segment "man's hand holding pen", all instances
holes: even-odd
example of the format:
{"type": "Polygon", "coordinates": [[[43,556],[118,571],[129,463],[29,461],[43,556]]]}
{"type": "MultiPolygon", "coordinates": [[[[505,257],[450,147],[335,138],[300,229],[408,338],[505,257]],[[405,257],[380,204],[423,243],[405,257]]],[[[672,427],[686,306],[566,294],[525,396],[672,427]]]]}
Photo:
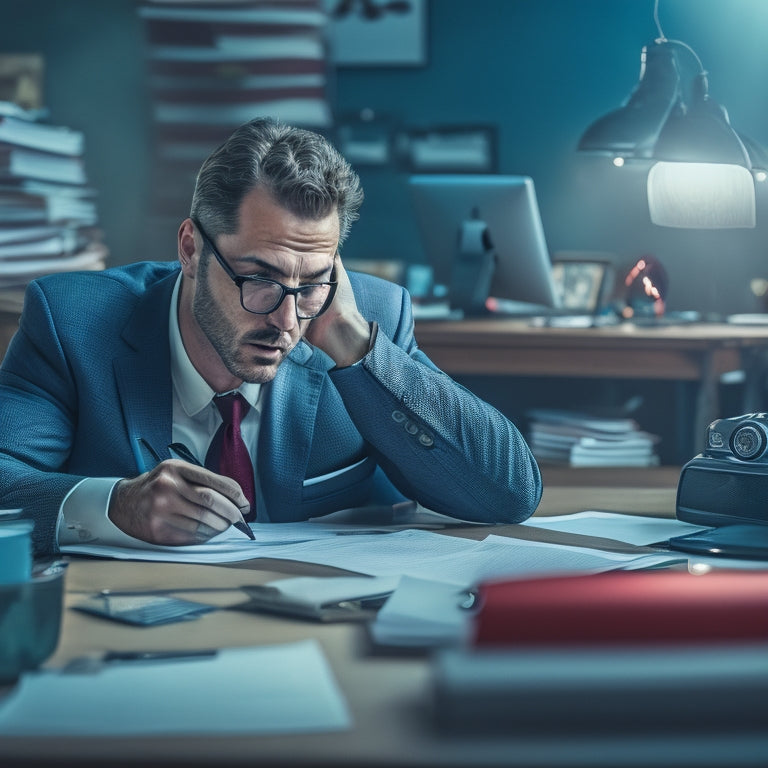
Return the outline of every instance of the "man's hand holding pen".
{"type": "Polygon", "coordinates": [[[134,478],[120,480],[115,487],[110,502],[108,515],[114,524],[130,536],[155,544],[176,546],[202,543],[214,537],[233,525],[254,539],[253,534],[243,517],[243,511],[249,510],[249,503],[239,486],[235,481],[189,461],[170,459],[161,462],[151,470],[134,478]]]}

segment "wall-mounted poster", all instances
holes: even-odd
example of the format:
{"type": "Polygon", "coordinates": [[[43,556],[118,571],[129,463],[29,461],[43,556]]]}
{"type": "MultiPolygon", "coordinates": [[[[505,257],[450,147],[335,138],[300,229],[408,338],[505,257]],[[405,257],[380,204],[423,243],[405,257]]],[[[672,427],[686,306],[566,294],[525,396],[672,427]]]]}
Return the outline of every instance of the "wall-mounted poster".
{"type": "Polygon", "coordinates": [[[328,15],[328,34],[331,60],[338,66],[423,66],[426,62],[426,0],[324,0],[328,15]]]}

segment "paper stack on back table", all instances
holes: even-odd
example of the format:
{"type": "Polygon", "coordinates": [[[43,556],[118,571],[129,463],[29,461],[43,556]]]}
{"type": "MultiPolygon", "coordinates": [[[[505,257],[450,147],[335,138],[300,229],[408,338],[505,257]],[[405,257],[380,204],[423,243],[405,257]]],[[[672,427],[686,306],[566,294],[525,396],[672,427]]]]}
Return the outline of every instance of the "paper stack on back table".
{"type": "Polygon", "coordinates": [[[659,437],[641,430],[637,422],[627,417],[611,417],[554,409],[534,409],[527,414],[530,420],[528,439],[531,449],[539,462],[565,464],[576,467],[641,466],[656,466],[659,462],[655,449],[659,437]]]}

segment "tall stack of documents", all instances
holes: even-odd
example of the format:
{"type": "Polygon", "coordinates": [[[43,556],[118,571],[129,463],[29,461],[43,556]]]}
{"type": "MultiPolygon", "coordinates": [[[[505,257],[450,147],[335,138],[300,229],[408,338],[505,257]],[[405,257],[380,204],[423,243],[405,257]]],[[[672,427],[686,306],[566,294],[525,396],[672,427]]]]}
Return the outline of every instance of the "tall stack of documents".
{"type": "Polygon", "coordinates": [[[555,409],[533,409],[528,412],[529,426],[528,442],[537,460],[543,463],[565,464],[576,467],[609,467],[613,466],[636,467],[656,466],[659,462],[655,447],[660,438],[642,430],[634,419],[626,417],[609,417],[580,412],[555,409]]]}
{"type": "Polygon", "coordinates": [[[103,269],[106,253],[97,224],[95,192],[88,188],[84,162],[84,135],[78,131],[42,122],[39,112],[26,110],[10,102],[0,102],[0,310],[17,311],[21,306],[24,288],[30,280],[48,273],[78,269],[103,269]]]}

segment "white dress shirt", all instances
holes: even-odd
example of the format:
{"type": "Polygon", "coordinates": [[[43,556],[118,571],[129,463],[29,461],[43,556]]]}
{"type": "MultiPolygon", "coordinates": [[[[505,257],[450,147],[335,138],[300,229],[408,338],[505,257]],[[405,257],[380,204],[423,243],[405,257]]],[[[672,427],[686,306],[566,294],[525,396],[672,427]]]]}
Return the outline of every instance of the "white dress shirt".
{"type": "MultiPolygon", "coordinates": [[[[177,310],[181,276],[179,275],[171,299],[169,314],[169,332],[173,394],[172,442],[183,442],[202,464],[205,459],[208,447],[222,420],[213,398],[216,394],[195,369],[186,352],[179,329],[177,310]]],[[[86,478],[76,485],[62,502],[57,525],[57,542],[60,547],[69,544],[90,542],[117,546],[121,545],[136,546],[137,540],[121,531],[107,516],[112,489],[121,478],[86,478]]],[[[254,467],[256,467],[256,452],[261,413],[261,384],[242,383],[238,390],[251,406],[242,422],[241,431],[254,467]]],[[[257,505],[262,508],[261,497],[257,472],[256,481],[257,505]]]]}

